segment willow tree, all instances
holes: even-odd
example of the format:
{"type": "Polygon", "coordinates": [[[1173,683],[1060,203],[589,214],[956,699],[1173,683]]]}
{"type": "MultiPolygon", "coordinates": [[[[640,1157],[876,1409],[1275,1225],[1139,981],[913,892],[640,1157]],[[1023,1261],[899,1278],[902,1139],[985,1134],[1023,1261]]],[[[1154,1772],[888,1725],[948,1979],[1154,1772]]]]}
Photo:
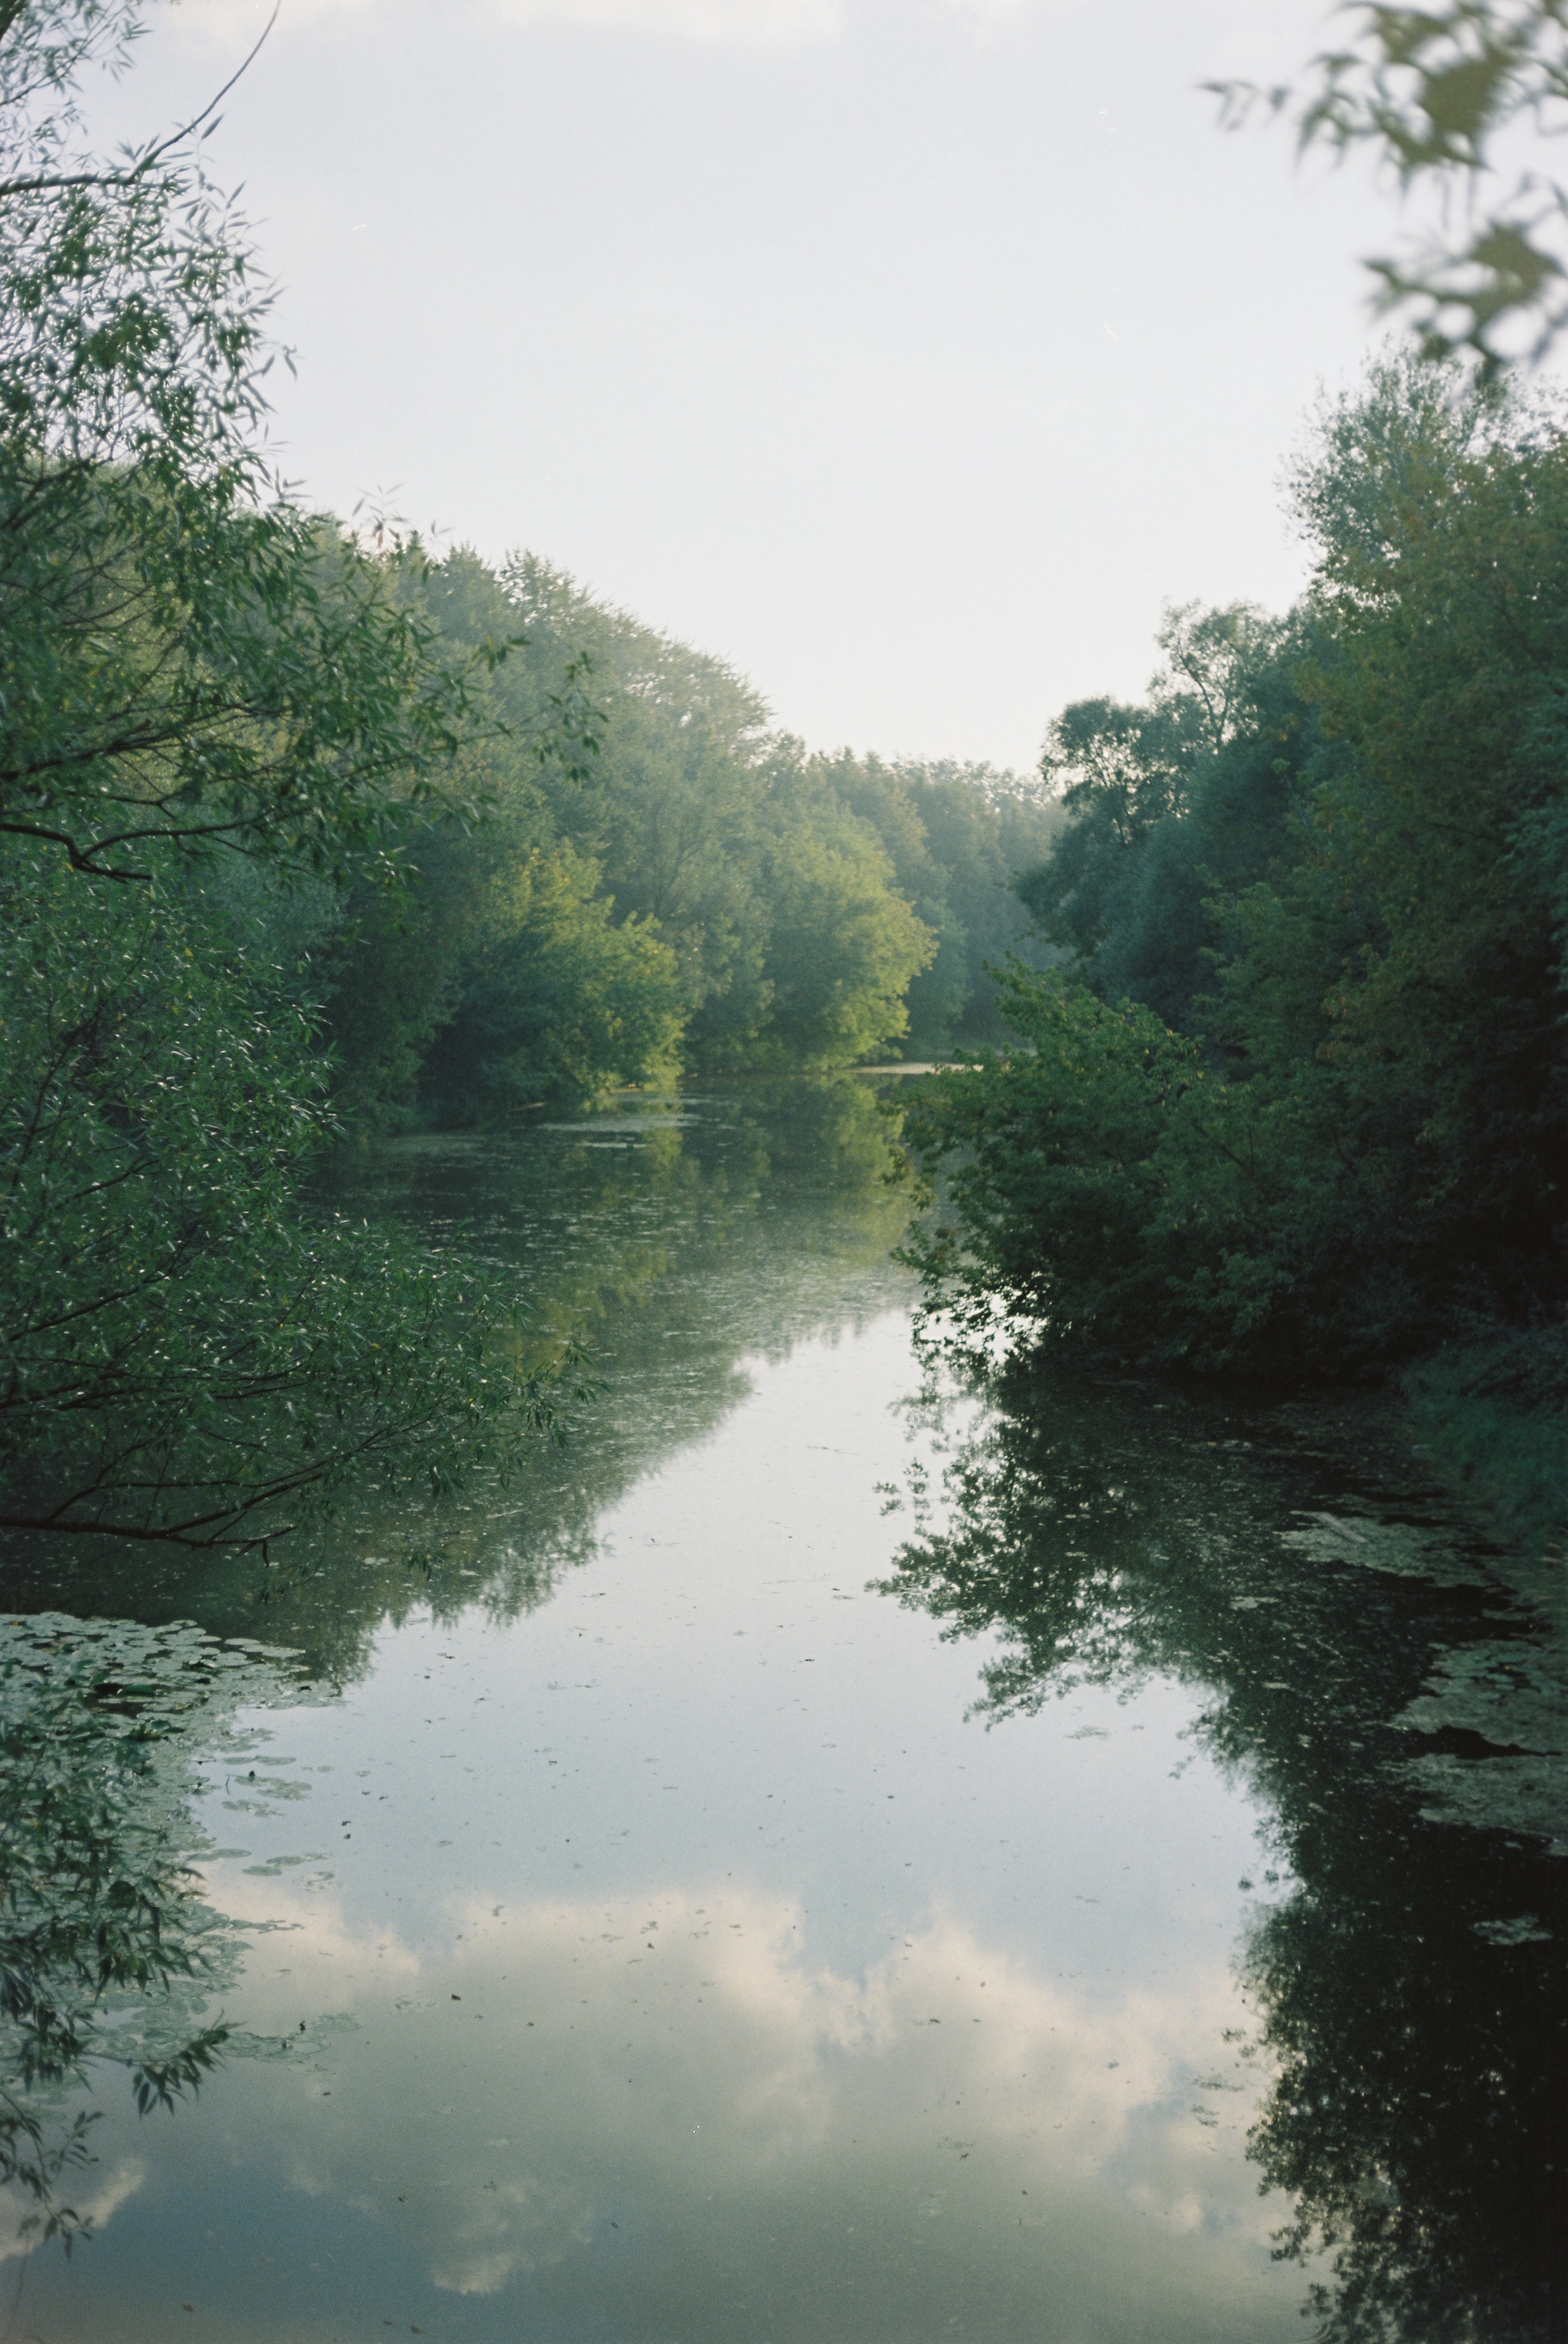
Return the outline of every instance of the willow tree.
{"type": "Polygon", "coordinates": [[[264,437],[268,296],[242,223],[206,179],[201,121],[106,161],[83,149],[77,92],[90,66],[122,64],[139,28],[139,0],[0,0],[0,1528],[207,1543],[271,1535],[365,1459],[439,1482],[548,1411],[549,1369],[519,1368],[511,1321],[451,1267],[301,1210],[301,1180],[331,1128],[307,1024],[270,967],[218,912],[217,866],[239,856],[266,867],[271,887],[395,877],[400,839],[432,812],[468,812],[453,780],[473,719],[466,681],[412,616],[399,580],[417,548],[361,544],[291,499],[270,472],[264,437]]]}

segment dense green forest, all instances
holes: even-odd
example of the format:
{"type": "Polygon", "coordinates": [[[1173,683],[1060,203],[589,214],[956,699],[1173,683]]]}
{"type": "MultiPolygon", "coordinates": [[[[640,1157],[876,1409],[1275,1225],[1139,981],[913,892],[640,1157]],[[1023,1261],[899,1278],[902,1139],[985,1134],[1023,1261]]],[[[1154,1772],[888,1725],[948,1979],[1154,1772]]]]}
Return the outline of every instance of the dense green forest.
{"type": "Polygon", "coordinates": [[[1466,381],[1452,365],[1397,355],[1325,409],[1292,479],[1293,512],[1317,551],[1310,591],[1282,621],[1245,607],[1172,612],[1148,699],[1076,702],[1051,725],[1042,766],[1060,789],[1068,827],[1019,889],[1064,965],[1010,975],[1004,1004],[1015,1039],[927,1084],[909,1127],[929,1170],[946,1168],[949,1204],[914,1249],[936,1298],[983,1318],[999,1296],[1029,1339],[1119,1364],[1296,1382],[1418,1370],[1426,1406],[1477,1465],[1533,1424],[1508,1471],[1533,1519],[1563,1518],[1567,1089],[1563,1046],[1568,821],[1563,697],[1568,672],[1568,427],[1554,402],[1466,381]]]}
{"type": "MultiPolygon", "coordinates": [[[[990,966],[1029,940],[1029,923],[1009,884],[1047,844],[1057,815],[1043,793],[991,772],[816,755],[769,728],[765,702],[729,668],[598,603],[540,560],[518,556],[498,574],[462,551],[439,562],[405,559],[398,589],[440,651],[462,663],[487,657],[476,736],[464,753],[465,786],[482,813],[454,813],[408,841],[403,886],[322,897],[307,951],[307,982],[323,1007],[343,1111],[362,1121],[460,1126],[698,1070],[708,1073],[841,1066],[890,1047],[925,1056],[1000,1030],[990,966]]],[[[253,905],[262,933],[298,912],[253,905]]]]}
{"type": "Polygon", "coordinates": [[[106,160],[84,145],[77,95],[88,70],[128,63],[140,0],[29,0],[0,10],[0,1528],[207,1544],[265,1541],[360,1468],[436,1487],[558,1421],[562,1393],[582,1388],[571,1342],[544,1343],[454,1259],[358,1225],[322,1203],[321,1161],[354,1128],[490,1123],[699,1069],[816,1069],[998,1029],[988,964],[1028,931],[1009,878],[1042,852],[1056,815],[1037,789],[991,773],[814,756],[770,729],[763,702],[730,670],[595,602],[545,563],[521,557],[502,570],[307,510],[274,474],[266,450],[268,293],[244,222],[205,177],[200,126],[106,160]]]}

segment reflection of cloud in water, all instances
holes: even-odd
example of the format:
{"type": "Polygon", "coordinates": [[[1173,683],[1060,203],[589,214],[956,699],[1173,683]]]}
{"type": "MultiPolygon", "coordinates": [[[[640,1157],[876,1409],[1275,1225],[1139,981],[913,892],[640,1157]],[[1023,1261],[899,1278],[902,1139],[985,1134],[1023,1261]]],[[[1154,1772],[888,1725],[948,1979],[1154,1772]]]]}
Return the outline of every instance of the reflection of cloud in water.
{"type": "MultiPolygon", "coordinates": [[[[127,2157],[108,2168],[93,2172],[90,2187],[73,2187],[65,2193],[85,2226],[96,2229],[106,2224],[116,2211],[140,2189],[146,2178],[146,2167],[140,2159],[127,2157]]],[[[33,2253],[37,2246],[37,2234],[24,2228],[29,2221],[35,2223],[39,2210],[35,2198],[18,2188],[0,2188],[0,2263],[33,2253]]]]}
{"type": "Polygon", "coordinates": [[[456,1941],[444,1955],[418,1956],[389,1932],[360,1936],[304,1895],[292,1907],[287,1979],[253,1976],[249,2023],[286,2032],[297,2008],[353,1999],[360,2028],[340,2043],[333,2074],[256,2071],[249,2081],[276,2102],[259,2129],[253,2108],[237,2115],[249,2138],[276,2137],[291,2187],[346,2203],[397,2229],[442,2288],[479,2296],[607,2244],[611,2226],[668,2271],[695,2257],[747,2264],[759,2286],[797,2249],[853,2249],[839,2282],[852,2293],[873,2279],[875,2241],[930,2225],[927,2244],[1007,2257],[1020,2283],[1067,2283],[1080,2270],[1101,2315],[1085,2330],[1116,2331],[1116,2258],[1131,2248],[1146,2287],[1151,2255],[1181,2290],[1234,2295],[1237,2255],[1263,2266],[1272,2218],[1239,2158],[1217,2157],[1215,2119],[1236,2128],[1252,2113],[1251,2088],[1193,2115],[1193,2074],[1207,2074],[1242,2013],[1225,1971],[1130,1985],[1118,2002],[982,1947],[959,1921],[940,1912],[857,1977],[812,1964],[800,1908],[719,1890],[638,1900],[448,1908],[456,1941]]]}

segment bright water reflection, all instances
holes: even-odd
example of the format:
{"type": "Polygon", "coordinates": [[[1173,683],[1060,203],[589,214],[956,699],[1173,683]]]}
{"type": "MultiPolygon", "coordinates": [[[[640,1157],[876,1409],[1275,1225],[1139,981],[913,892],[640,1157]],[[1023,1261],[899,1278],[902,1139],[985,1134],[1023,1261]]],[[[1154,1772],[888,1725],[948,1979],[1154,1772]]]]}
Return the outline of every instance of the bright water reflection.
{"type": "Polygon", "coordinates": [[[306,2033],[307,2056],[232,2066],[171,2123],[109,2106],[95,2138],[101,2233],[73,2262],[31,2258],[14,2331],[64,2344],[425,2336],[875,2344],[965,2336],[987,2344],[1262,2344],[1297,2335],[1307,2279],[1323,2279],[1345,2337],[1537,2337],[1553,2116],[1539,2082],[1552,2032],[1554,1868],[1532,1839],[1423,1823],[1385,1760],[1455,1748],[1394,1731],[1434,1659],[1518,1635],[1477,1568],[1329,1428],[1163,1407],[1146,1391],[1014,1392],[994,1417],[960,1392],[920,1409],[901,1278],[887,1256],[901,1214],[866,1089],[837,1084],[717,1098],[506,1142],[418,1143],[365,1160],[351,1193],[467,1235],[495,1268],[593,1327],[608,1389],[583,1435],[528,1481],[434,1523],[363,1521],[266,1581],[250,1567],[146,1581],[108,1556],[49,1597],[297,1644],[338,1692],[273,1720],[275,1779],[313,1787],[302,1802],[216,1779],[197,1822],[241,1852],[207,1864],[210,1900],[236,1922],[266,1922],[227,2015],[266,2042],[306,2033]],[[1299,2208],[1356,2219],[1364,2271],[1278,2262],[1270,2240],[1299,2208]],[[1356,1551],[1387,1535],[1408,1569],[1367,1571],[1356,1551]]]}

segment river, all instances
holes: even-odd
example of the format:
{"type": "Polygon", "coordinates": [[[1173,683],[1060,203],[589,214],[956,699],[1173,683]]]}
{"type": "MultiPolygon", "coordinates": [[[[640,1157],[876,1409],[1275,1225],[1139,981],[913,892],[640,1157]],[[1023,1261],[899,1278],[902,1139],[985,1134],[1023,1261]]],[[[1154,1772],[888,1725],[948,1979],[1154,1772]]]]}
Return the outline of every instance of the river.
{"type": "Polygon", "coordinates": [[[1559,1639],[1374,1407],[1207,1397],[1047,1372],[988,1379],[912,1342],[910,1287],[891,1255],[905,1213],[872,1084],[852,1079],[716,1089],[514,1136],[410,1140],[354,1153],[337,1173],[337,1201],[475,1250],[504,1289],[531,1298],[536,1336],[581,1329],[603,1389],[519,1483],[397,1516],[370,1490],[281,1560],[12,1555],[5,1572],[13,1762],[77,1712],[121,1740],[67,1751],[68,1793],[134,1851],[192,1860],[202,1884],[193,1975],[113,2006],[101,2047],[225,2026],[198,2084],[139,2116],[122,2066],[29,2109],[42,2141],[94,2118],[56,2187],[91,2228],[67,2258],[21,2177],[0,2198],[0,2337],[54,2344],[341,2344],[405,2335],[491,2344],[1273,2344],[1318,2333],[1352,2344],[1535,2344],[1563,2329],[1564,1738],[1559,1639]],[[126,1771],[131,1682],[166,1687],[168,1725],[126,1771]]]}

